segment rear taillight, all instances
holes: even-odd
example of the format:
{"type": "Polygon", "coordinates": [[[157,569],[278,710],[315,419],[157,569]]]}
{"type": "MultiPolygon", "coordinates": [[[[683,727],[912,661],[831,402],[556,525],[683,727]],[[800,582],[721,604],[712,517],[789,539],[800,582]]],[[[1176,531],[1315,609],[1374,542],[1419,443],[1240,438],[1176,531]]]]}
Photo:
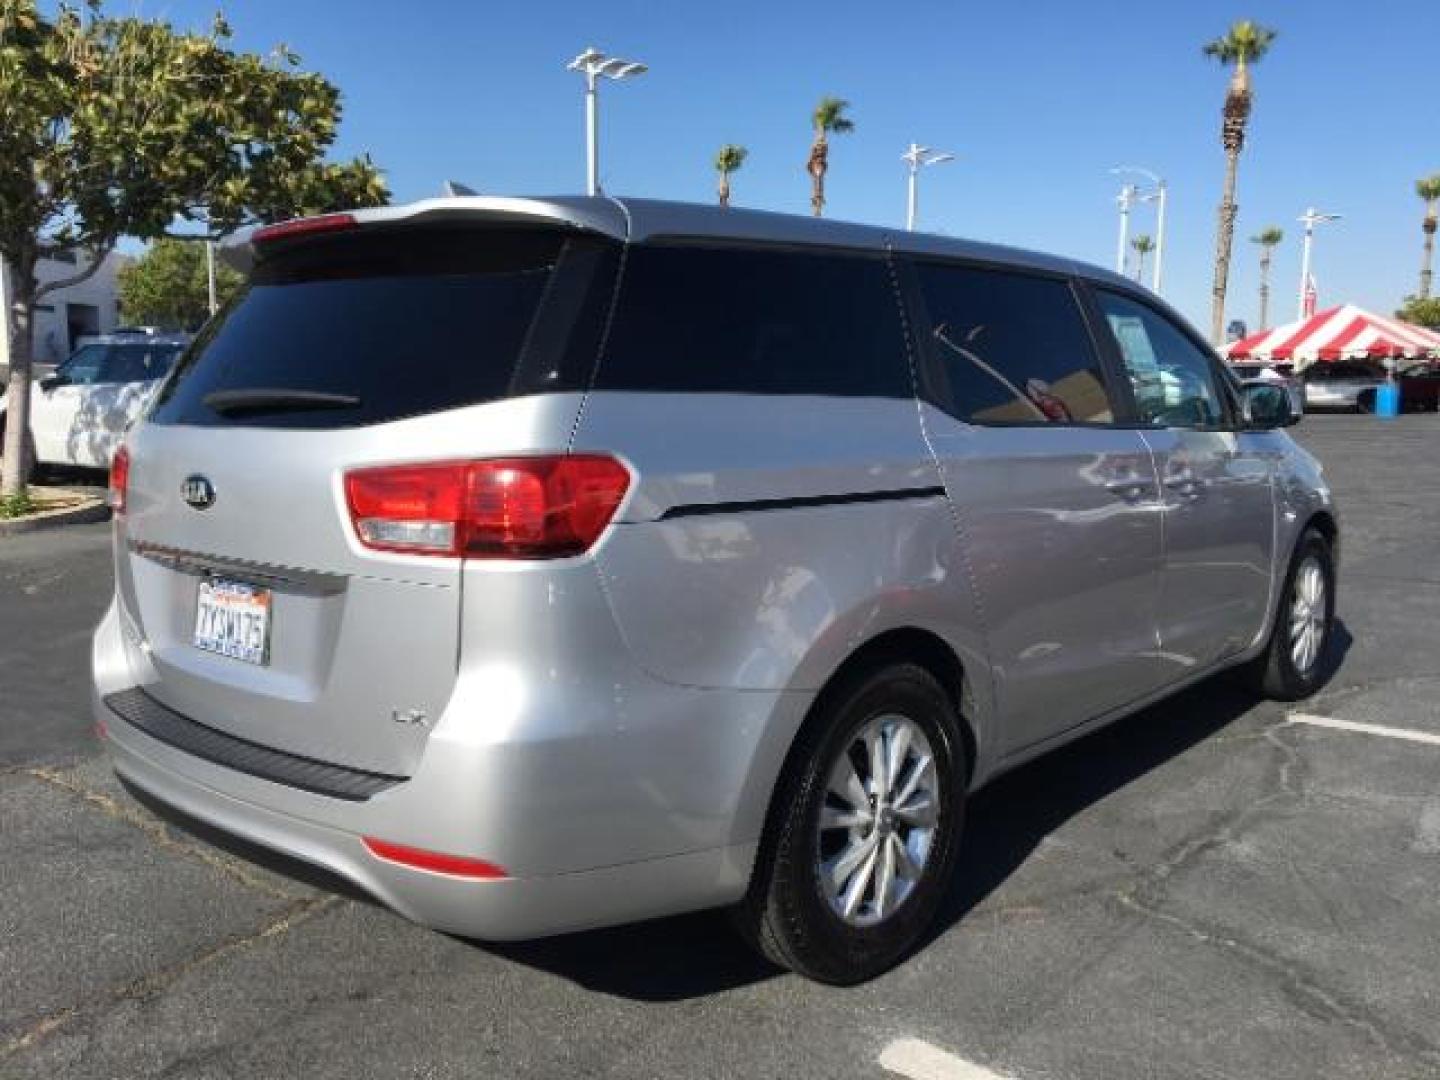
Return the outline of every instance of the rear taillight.
{"type": "Polygon", "coordinates": [[[122,445],[116,452],[112,460],[107,497],[107,501],[115,515],[123,515],[125,511],[130,469],[130,457],[127,449],[122,445]]]}
{"type": "Polygon", "coordinates": [[[630,484],[629,471],[615,458],[593,455],[562,455],[368,468],[348,473],[344,480],[351,519],[362,544],[373,549],[419,554],[481,558],[543,559],[579,555],[589,549],[612,520],[630,484]]]}

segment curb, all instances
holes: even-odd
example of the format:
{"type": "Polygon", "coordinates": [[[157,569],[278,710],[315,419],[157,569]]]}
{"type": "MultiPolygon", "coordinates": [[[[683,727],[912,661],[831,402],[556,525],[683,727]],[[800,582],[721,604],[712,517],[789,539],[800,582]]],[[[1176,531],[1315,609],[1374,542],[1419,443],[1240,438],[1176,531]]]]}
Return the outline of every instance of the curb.
{"type": "Polygon", "coordinates": [[[96,498],[87,500],[76,506],[41,513],[18,519],[0,521],[0,538],[37,531],[77,524],[92,523],[108,520],[111,515],[110,508],[104,500],[96,498]]]}

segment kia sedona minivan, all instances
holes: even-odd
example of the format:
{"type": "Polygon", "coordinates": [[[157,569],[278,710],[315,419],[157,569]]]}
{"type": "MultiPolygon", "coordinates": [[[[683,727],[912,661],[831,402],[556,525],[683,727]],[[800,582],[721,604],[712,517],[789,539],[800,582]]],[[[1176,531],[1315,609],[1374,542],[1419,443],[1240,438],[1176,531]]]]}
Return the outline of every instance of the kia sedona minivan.
{"type": "Polygon", "coordinates": [[[1226,668],[1243,667],[1266,694],[1289,701],[1321,681],[1334,610],[1339,523],[1319,465],[1282,430],[1295,419],[1283,387],[1240,387],[1176,313],[1128,280],[1060,257],[809,218],[629,199],[456,197],[263,227],[228,251],[249,282],[193,344],[128,437],[113,469],[116,596],[94,639],[94,709],[120,775],[137,788],[219,828],[336,871],[414,921],[485,940],[529,938],[720,906],[771,960],[828,983],[854,983],[892,966],[921,939],[953,880],[967,796],[1003,771],[1226,668]]]}

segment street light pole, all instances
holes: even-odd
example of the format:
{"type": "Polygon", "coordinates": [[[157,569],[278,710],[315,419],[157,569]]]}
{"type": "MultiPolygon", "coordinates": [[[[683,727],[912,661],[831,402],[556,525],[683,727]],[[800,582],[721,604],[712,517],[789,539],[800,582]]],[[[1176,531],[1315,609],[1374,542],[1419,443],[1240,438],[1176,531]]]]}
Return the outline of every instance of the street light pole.
{"type": "Polygon", "coordinates": [[[217,293],[217,285],[214,241],[206,239],[205,244],[207,271],[208,301],[208,308],[210,316],[214,316],[218,310],[217,293]]]}
{"type": "Polygon", "coordinates": [[[913,231],[916,223],[918,204],[918,176],[921,168],[947,162],[953,160],[955,155],[947,152],[933,152],[928,148],[912,141],[905,153],[900,156],[907,165],[907,203],[906,226],[907,231],[913,231]]]}
{"type": "Polygon", "coordinates": [[[1122,188],[1117,200],[1120,212],[1119,233],[1117,245],[1116,264],[1116,273],[1123,275],[1125,271],[1126,251],[1128,236],[1130,210],[1133,204],[1136,188],[1127,182],[1122,188]]]}
{"type": "MultiPolygon", "coordinates": [[[[1154,186],[1153,190],[1141,193],[1132,185],[1127,185],[1130,195],[1130,201],[1155,202],[1157,206],[1155,261],[1152,270],[1152,290],[1158,294],[1162,292],[1166,215],[1168,192],[1166,181],[1152,170],[1135,166],[1123,166],[1110,169],[1113,175],[1131,173],[1146,177],[1154,186]]],[[[1124,242],[1122,237],[1121,250],[1121,259],[1116,271],[1123,273],[1124,242]]],[[[1128,214],[1128,207],[1122,204],[1122,218],[1128,214]]]]}
{"type": "Polygon", "coordinates": [[[585,100],[586,132],[586,186],[588,195],[594,196],[600,194],[599,173],[599,147],[597,78],[603,76],[618,81],[628,77],[642,74],[649,69],[645,64],[609,57],[591,46],[569,63],[567,69],[581,73],[586,79],[585,100]]]}
{"type": "Polygon", "coordinates": [[[1341,218],[1340,214],[1318,212],[1314,207],[1309,207],[1304,215],[1297,219],[1305,226],[1302,245],[1302,258],[1298,297],[1297,318],[1305,318],[1305,296],[1310,275],[1311,258],[1314,229],[1316,224],[1332,222],[1341,218]]]}

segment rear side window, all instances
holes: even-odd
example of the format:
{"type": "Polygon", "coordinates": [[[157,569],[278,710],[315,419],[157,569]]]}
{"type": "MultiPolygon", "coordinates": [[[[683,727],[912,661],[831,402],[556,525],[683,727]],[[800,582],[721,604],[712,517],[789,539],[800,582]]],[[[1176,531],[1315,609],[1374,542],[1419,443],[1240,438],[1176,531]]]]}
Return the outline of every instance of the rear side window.
{"type": "Polygon", "coordinates": [[[1115,417],[1093,343],[1070,286],[1062,280],[961,266],[920,264],[916,270],[929,321],[940,406],[964,421],[989,424],[1020,423],[1109,423],[1115,417]]]}
{"type": "Polygon", "coordinates": [[[544,230],[434,228],[365,229],[299,243],[259,263],[239,297],[201,334],[163,390],[150,419],[160,423],[335,428],[371,424],[530,393],[582,388],[593,364],[600,322],[609,299],[614,245],[544,230]],[[205,399],[221,391],[291,391],[330,399],[324,407],[303,407],[303,400],[241,410],[212,408],[205,399]]]}
{"type": "Polygon", "coordinates": [[[898,302],[887,266],[881,258],[773,250],[636,246],[627,255],[616,315],[594,388],[606,390],[913,397],[898,302]]]}

